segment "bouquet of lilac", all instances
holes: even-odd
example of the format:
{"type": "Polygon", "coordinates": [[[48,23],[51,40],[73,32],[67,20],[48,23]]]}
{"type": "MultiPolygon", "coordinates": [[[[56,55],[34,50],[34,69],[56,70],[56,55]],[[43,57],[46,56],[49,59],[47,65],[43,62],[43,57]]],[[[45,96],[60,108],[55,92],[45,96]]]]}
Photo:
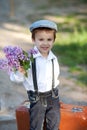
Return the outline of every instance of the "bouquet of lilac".
{"type": "Polygon", "coordinates": [[[33,60],[33,54],[35,54],[38,52],[36,50],[32,49],[27,52],[25,51],[21,48],[17,46],[13,47],[14,46],[8,46],[4,48],[3,51],[5,54],[5,59],[0,59],[0,69],[8,71],[9,74],[11,71],[17,71],[20,66],[22,66],[25,71],[25,75],[27,78],[28,74],[27,76],[27,71],[30,67],[30,62],[34,61],[33,60]]]}

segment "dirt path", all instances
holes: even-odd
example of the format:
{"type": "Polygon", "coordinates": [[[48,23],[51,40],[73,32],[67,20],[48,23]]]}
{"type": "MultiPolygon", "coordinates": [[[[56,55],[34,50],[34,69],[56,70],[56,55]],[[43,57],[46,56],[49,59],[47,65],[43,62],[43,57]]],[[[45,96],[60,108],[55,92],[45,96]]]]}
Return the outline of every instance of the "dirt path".
{"type": "MultiPolygon", "coordinates": [[[[15,0],[15,8],[16,8],[14,17],[8,17],[9,13],[9,9],[8,5],[5,5],[5,3],[3,3],[3,7],[7,6],[6,7],[6,10],[3,10],[2,8],[2,12],[0,11],[0,52],[0,58],[4,56],[2,52],[2,48],[5,46],[10,45],[17,45],[21,46],[26,50],[32,46],[31,40],[30,38],[30,34],[28,30],[28,27],[31,22],[36,18],[47,18],[47,13],[48,15],[50,11],[50,14],[48,18],[51,19],[51,13],[55,14],[59,13],[63,14],[62,13],[68,12],[68,8],[64,9],[54,8],[54,7],[44,10],[46,9],[41,9],[37,10],[37,6],[40,6],[40,3],[34,5],[34,1],[30,0],[30,2],[29,4],[27,0],[21,2],[21,0],[18,0],[18,2],[17,4],[17,0],[15,0]],[[20,5],[21,3],[21,6],[19,6],[20,5]],[[30,20],[29,18],[30,15],[30,20]],[[18,9],[18,5],[19,7],[18,9]]],[[[12,83],[9,78],[9,77],[5,72],[1,71],[0,72],[0,114],[14,114],[16,107],[22,102],[27,99],[26,91],[25,90],[22,84],[12,83]]],[[[70,78],[70,74],[71,75],[68,71],[68,68],[63,66],[60,66],[61,71],[60,78],[60,84],[59,89],[60,95],[60,99],[65,102],[70,103],[75,103],[85,105],[83,104],[87,105],[87,89],[79,87],[75,82],[75,79],[70,78]]],[[[78,9],[80,8],[80,10],[84,10],[84,8],[79,6],[78,9]]],[[[75,8],[71,8],[72,11],[74,11],[77,9],[75,8]]],[[[46,6],[46,4],[43,0],[43,5],[44,6],[46,6]]],[[[41,2],[42,2],[41,0],[38,1],[41,2]]],[[[2,1],[5,2],[5,0],[2,1]]]]}

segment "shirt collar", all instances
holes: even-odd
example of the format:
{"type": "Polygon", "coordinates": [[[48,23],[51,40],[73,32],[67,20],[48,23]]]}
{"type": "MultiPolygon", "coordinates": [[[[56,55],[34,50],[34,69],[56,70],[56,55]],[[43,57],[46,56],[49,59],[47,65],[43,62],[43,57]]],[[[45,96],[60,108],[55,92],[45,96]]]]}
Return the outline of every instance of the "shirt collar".
{"type": "MultiPolygon", "coordinates": [[[[36,49],[37,53],[33,54],[34,59],[35,58],[39,57],[43,57],[36,46],[34,48],[35,51],[36,49]]],[[[51,50],[48,55],[47,60],[55,59],[56,57],[51,50]]]]}

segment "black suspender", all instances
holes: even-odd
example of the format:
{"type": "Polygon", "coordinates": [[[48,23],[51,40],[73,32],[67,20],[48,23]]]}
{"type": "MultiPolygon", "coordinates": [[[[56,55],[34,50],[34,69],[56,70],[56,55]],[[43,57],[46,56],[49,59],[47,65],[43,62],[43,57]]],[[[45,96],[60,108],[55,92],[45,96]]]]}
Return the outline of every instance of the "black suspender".
{"type": "MultiPolygon", "coordinates": [[[[38,87],[37,82],[36,69],[36,63],[35,58],[32,63],[32,71],[33,81],[35,92],[39,93],[38,92],[38,87]]],[[[52,91],[54,87],[54,63],[52,58],[52,91]]]]}
{"type": "Polygon", "coordinates": [[[52,58],[52,91],[53,89],[55,84],[54,77],[54,63],[52,58]]]}
{"type": "Polygon", "coordinates": [[[32,71],[33,81],[35,92],[39,93],[38,92],[38,87],[37,82],[36,69],[36,63],[35,58],[32,63],[32,71]]]}

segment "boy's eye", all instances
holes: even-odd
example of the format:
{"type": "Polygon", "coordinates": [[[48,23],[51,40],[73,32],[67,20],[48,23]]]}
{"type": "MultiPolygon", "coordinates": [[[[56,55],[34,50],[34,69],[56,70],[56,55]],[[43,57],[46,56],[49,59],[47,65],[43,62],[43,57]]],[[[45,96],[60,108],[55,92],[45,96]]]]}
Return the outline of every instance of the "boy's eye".
{"type": "Polygon", "coordinates": [[[39,38],[39,41],[43,41],[42,37],[40,40],[39,38]]]}
{"type": "Polygon", "coordinates": [[[52,41],[53,40],[49,38],[48,41],[52,41]]]}

